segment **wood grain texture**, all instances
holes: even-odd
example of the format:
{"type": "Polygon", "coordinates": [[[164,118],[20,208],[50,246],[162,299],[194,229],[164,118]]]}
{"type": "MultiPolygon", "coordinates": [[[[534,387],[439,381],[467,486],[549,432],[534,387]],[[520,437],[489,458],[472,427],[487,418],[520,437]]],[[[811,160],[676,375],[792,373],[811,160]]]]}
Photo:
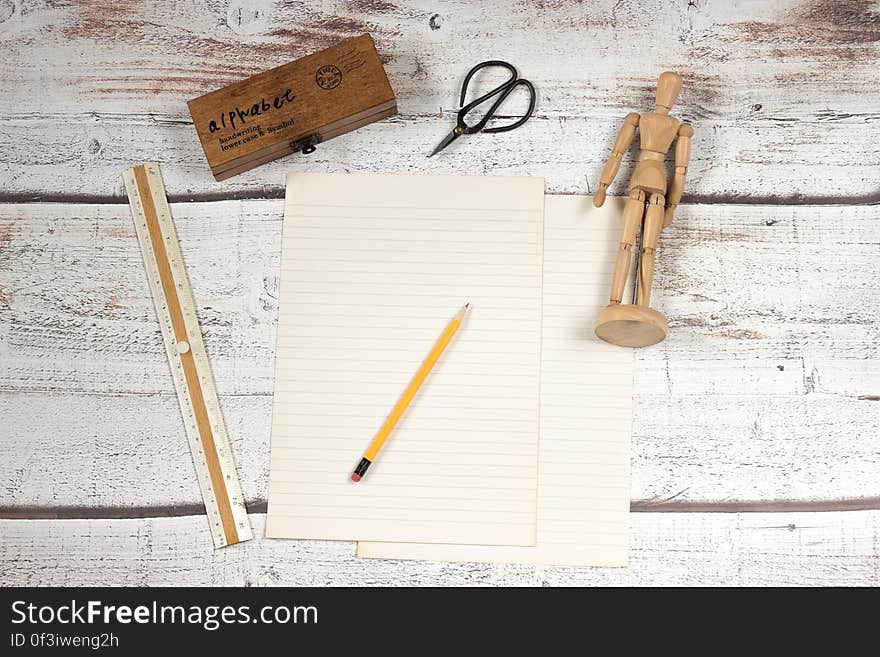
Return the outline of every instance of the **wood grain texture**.
{"type": "Polygon", "coordinates": [[[214,552],[202,517],[131,520],[0,521],[0,580],[9,585],[174,585],[335,586],[468,585],[472,586],[525,585],[763,585],[837,585],[880,586],[880,556],[878,550],[880,511],[815,514],[789,513],[761,514],[633,514],[629,567],[612,569],[379,560],[356,560],[354,543],[263,539],[264,515],[251,516],[257,539],[214,552]]]}
{"type": "Polygon", "coordinates": [[[221,180],[270,160],[291,154],[292,142],[310,138],[326,141],[396,112],[396,100],[370,35],[365,34],[208,93],[187,102],[194,125],[215,178],[221,180]]]}
{"type": "MultiPolygon", "coordinates": [[[[880,116],[876,101],[876,73],[880,48],[880,21],[875,4],[865,0],[786,0],[750,4],[649,0],[639,3],[558,1],[496,4],[459,1],[285,3],[199,0],[163,6],[162,10],[131,0],[112,3],[13,2],[0,23],[6,54],[0,63],[0,139],[11,146],[0,152],[0,175],[5,199],[72,198],[83,195],[122,199],[117,171],[160,155],[170,195],[177,199],[209,195],[281,196],[284,173],[293,170],[356,170],[547,175],[550,192],[594,191],[602,165],[625,113],[650,110],[657,73],[665,69],[678,70],[686,80],[676,113],[697,130],[685,200],[859,199],[878,202],[876,168],[880,162],[880,116]],[[222,184],[212,181],[186,108],[185,100],[366,31],[374,35],[399,102],[400,116],[328,143],[308,158],[288,158],[222,184]],[[460,82],[470,65],[491,57],[509,59],[537,85],[540,96],[536,117],[519,131],[461,141],[450,155],[431,161],[424,157],[449,128],[460,82]],[[644,16],[663,16],[663,21],[645,21],[644,16]]],[[[629,175],[625,169],[611,192],[620,194],[629,175]]]]}
{"type": "MultiPolygon", "coordinates": [[[[635,389],[633,497],[643,508],[714,503],[753,508],[754,502],[814,502],[824,510],[837,499],[880,497],[880,366],[877,355],[880,327],[872,266],[880,247],[874,230],[880,208],[875,207],[683,206],[660,244],[656,307],[668,316],[672,329],[666,343],[638,352],[635,389]]],[[[8,436],[0,466],[0,504],[7,514],[24,507],[149,508],[192,507],[199,500],[166,361],[127,205],[24,204],[0,206],[0,234],[5,238],[0,270],[0,406],[8,436]],[[162,488],[152,485],[158,472],[163,474],[162,488]]],[[[266,496],[282,203],[274,200],[175,204],[172,208],[247,501],[259,506],[266,496]]]]}
{"type": "MultiPolygon", "coordinates": [[[[876,88],[880,41],[880,8],[870,0],[793,0],[723,3],[694,0],[508,2],[345,0],[298,2],[193,0],[187,3],[0,1],[0,84],[0,314],[0,516],[84,517],[88,520],[0,520],[0,581],[4,584],[878,584],[878,511],[840,511],[880,507],[880,321],[877,299],[880,127],[876,88]],[[656,75],[667,68],[683,73],[684,89],[675,113],[696,129],[684,204],[661,239],[652,304],[670,319],[670,336],[662,345],[638,352],[633,447],[633,503],[634,513],[630,569],[609,571],[459,564],[355,561],[353,543],[262,541],[217,552],[212,549],[127,208],[120,173],[135,164],[159,159],[173,200],[175,216],[246,497],[253,512],[264,510],[284,174],[298,170],[544,175],[550,192],[591,193],[624,115],[650,110],[656,75]],[[399,101],[400,115],[324,144],[309,158],[289,157],[219,184],[211,178],[184,100],[367,31],[373,34],[399,101]],[[450,128],[460,81],[470,65],[493,56],[510,60],[539,87],[538,113],[514,133],[460,139],[448,156],[423,157],[450,128]]],[[[610,193],[622,194],[635,160],[630,151],[610,193]]]]}

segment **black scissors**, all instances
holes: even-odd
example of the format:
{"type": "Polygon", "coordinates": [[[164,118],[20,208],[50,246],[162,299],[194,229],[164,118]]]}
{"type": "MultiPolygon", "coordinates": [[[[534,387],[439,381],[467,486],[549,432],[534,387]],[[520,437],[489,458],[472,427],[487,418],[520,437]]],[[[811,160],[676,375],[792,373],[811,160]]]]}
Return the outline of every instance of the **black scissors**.
{"type": "Polygon", "coordinates": [[[518,77],[518,72],[514,66],[506,62],[498,60],[490,60],[474,66],[465,77],[462,87],[456,126],[449,135],[445,137],[428,157],[432,156],[446,147],[462,134],[474,134],[479,132],[494,133],[509,131],[519,127],[531,117],[536,103],[536,90],[530,81],[518,77]],[[524,86],[530,94],[530,103],[525,115],[510,125],[491,127],[485,127],[488,121],[492,118],[499,107],[514,90],[517,86],[524,86]],[[498,87],[465,105],[464,103],[469,83],[475,73],[486,67],[501,67],[507,69],[510,73],[510,78],[498,87]],[[499,96],[482,118],[476,124],[468,125],[465,121],[465,116],[476,107],[496,95],[499,96]]]}

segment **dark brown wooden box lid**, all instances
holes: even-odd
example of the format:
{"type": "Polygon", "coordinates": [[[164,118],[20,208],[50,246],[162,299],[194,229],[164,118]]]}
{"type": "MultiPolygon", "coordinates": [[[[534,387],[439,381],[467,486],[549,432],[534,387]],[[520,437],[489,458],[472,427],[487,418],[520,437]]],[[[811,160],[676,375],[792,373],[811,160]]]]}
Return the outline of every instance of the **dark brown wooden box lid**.
{"type": "Polygon", "coordinates": [[[198,135],[212,171],[218,179],[228,177],[302,148],[303,143],[323,141],[396,113],[396,100],[371,36],[365,34],[191,100],[188,104],[198,135]]]}

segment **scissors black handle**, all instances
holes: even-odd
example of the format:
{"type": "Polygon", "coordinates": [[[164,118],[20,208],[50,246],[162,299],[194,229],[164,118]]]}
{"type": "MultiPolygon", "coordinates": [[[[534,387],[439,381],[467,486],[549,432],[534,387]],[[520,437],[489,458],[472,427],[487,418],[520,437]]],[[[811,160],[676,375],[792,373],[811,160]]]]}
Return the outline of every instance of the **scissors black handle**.
{"type": "Polygon", "coordinates": [[[461,108],[458,113],[457,128],[459,134],[473,134],[481,131],[487,133],[497,133],[512,130],[520,126],[532,116],[536,101],[536,90],[530,81],[518,77],[517,71],[513,65],[500,60],[490,60],[474,66],[465,77],[462,87],[460,101],[461,108]],[[506,99],[518,86],[525,86],[530,96],[529,106],[524,116],[509,125],[487,128],[485,126],[506,99]],[[480,70],[492,66],[496,66],[504,68],[510,72],[510,78],[499,86],[467,104],[464,103],[469,83],[474,75],[480,70]],[[496,95],[499,95],[481,120],[471,126],[465,122],[465,116],[477,106],[496,95]]]}

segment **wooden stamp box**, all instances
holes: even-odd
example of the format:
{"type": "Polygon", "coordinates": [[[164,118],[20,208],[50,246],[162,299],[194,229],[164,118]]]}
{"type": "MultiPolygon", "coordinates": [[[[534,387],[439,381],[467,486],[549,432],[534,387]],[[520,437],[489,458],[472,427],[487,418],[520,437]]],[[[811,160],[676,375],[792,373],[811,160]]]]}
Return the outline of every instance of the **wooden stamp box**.
{"type": "Polygon", "coordinates": [[[198,135],[214,177],[222,180],[293,152],[311,153],[317,144],[396,113],[396,100],[370,34],[365,34],[191,100],[188,104],[198,135]]]}

